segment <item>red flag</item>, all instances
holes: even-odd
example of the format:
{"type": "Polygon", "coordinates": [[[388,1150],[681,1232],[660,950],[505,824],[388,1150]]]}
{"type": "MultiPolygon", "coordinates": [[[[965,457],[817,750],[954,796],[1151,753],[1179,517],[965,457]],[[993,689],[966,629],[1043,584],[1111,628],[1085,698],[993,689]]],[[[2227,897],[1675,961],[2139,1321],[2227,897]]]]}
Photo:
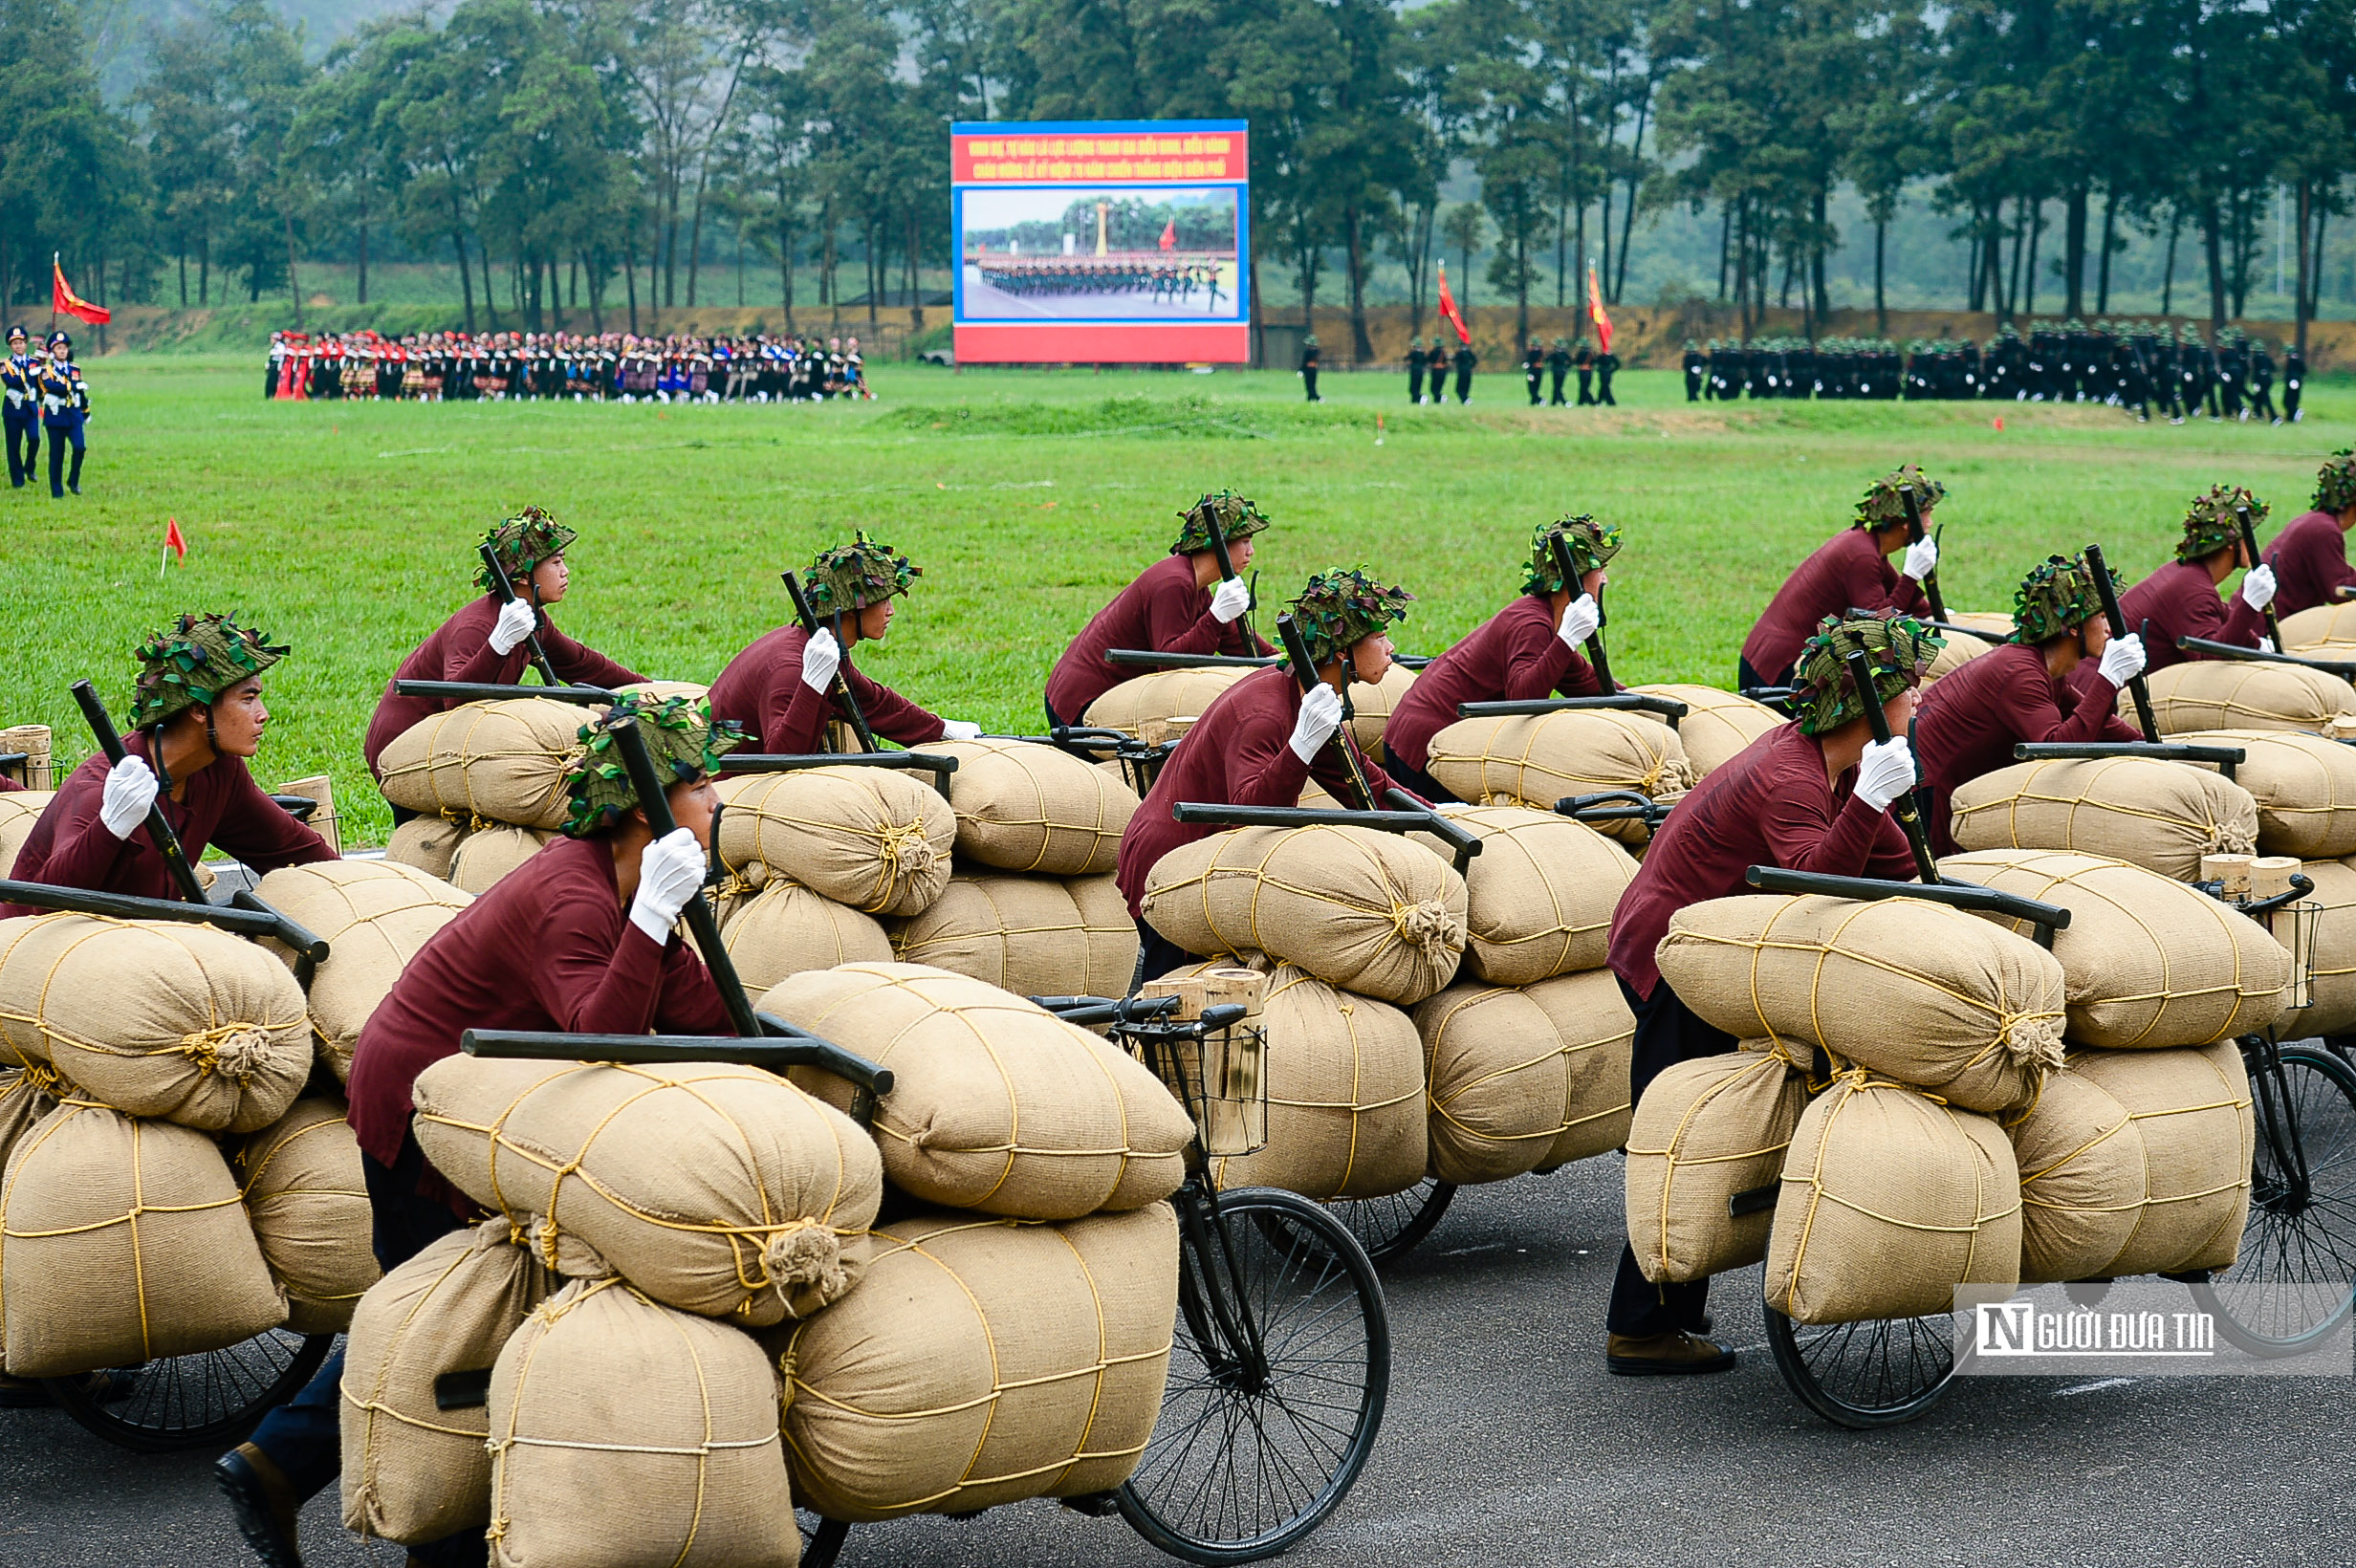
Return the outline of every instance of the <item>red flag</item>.
{"type": "Polygon", "coordinates": [[[1449,287],[1443,259],[1438,266],[1438,313],[1454,327],[1461,343],[1470,343],[1470,334],[1449,287]]]}
{"type": "Polygon", "coordinates": [[[1588,313],[1597,332],[1602,352],[1609,353],[1613,331],[1612,324],[1604,309],[1597,285],[1594,264],[1590,260],[1587,278],[1588,313]]]}
{"type": "Polygon", "coordinates": [[[1176,241],[1174,218],[1167,222],[1159,239],[1160,249],[1165,251],[1173,250],[1176,241]]]}
{"type": "Polygon", "coordinates": [[[184,561],[187,553],[187,545],[176,517],[167,519],[167,529],[164,540],[164,548],[184,561]]]}
{"type": "Polygon", "coordinates": [[[63,274],[58,253],[53,252],[53,309],[55,313],[74,316],[90,324],[104,324],[111,320],[111,312],[107,309],[85,301],[74,293],[63,274]]]}

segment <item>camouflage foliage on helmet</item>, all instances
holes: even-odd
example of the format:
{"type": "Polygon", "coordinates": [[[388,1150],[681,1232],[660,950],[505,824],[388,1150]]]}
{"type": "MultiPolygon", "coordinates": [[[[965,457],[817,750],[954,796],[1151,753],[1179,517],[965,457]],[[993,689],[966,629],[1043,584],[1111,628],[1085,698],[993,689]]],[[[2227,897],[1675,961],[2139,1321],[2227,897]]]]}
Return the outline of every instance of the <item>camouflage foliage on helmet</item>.
{"type": "Polygon", "coordinates": [[[168,628],[151,635],[133,650],[141,667],[135,681],[130,725],[138,730],[161,723],[189,706],[212,704],[223,691],[268,669],[291,651],[290,646],[268,644],[260,631],[237,624],[231,613],[184,614],[168,628]]]}
{"type": "Polygon", "coordinates": [[[895,555],[890,545],[871,540],[860,530],[850,545],[823,551],[814,558],[805,579],[806,596],[815,615],[825,616],[855,611],[909,591],[912,581],[923,573],[905,557],[895,555]]]}
{"type": "Polygon", "coordinates": [[[1204,494],[1194,505],[1179,514],[1182,526],[1169,553],[1183,555],[1211,549],[1212,519],[1217,519],[1223,539],[1232,542],[1265,530],[1270,523],[1251,499],[1224,489],[1219,492],[1204,494]]]}
{"type": "Polygon", "coordinates": [[[2192,501],[2185,519],[2183,535],[2175,550],[2177,561],[2192,562],[2234,546],[2240,540],[2239,510],[2248,510],[2253,527],[2264,522],[2271,509],[2245,488],[2216,485],[2192,501]]]}
{"type": "Polygon", "coordinates": [[[1553,523],[1540,525],[1534,533],[1524,572],[1523,593],[1552,593],[1564,587],[1550,542],[1558,532],[1565,535],[1574,569],[1582,576],[1607,563],[1622,548],[1625,534],[1619,526],[1599,523],[1589,514],[1572,514],[1553,523]]]}
{"type": "MultiPolygon", "coordinates": [[[[563,554],[578,537],[578,531],[559,524],[543,509],[534,505],[487,531],[481,542],[491,545],[512,582],[527,576],[542,562],[563,554]]],[[[489,566],[478,564],[474,578],[476,585],[487,592],[493,586],[489,566]]]]}
{"type": "Polygon", "coordinates": [[[1920,620],[1900,616],[1843,618],[1827,616],[1802,648],[1794,675],[1796,690],[1790,705],[1802,733],[1819,736],[1865,714],[1844,664],[1847,656],[1863,646],[1879,701],[1885,703],[1916,684],[1946,641],[1920,620]]]}
{"type": "Polygon", "coordinates": [[[715,774],[720,758],[745,742],[741,728],[732,721],[713,721],[706,700],[676,695],[657,700],[628,694],[577,731],[581,746],[567,764],[565,777],[570,809],[561,830],[570,837],[582,838],[605,830],[641,803],[614,736],[623,725],[635,725],[645,740],[657,777],[667,786],[715,774]]]}
{"type": "MultiPolygon", "coordinates": [[[[2070,631],[2102,610],[2102,599],[2093,574],[2083,557],[2056,555],[2031,570],[2016,592],[2013,615],[2015,628],[2009,641],[2033,645],[2070,631]]],[[[2118,573],[2110,572],[2114,590],[2122,585],[2118,573]]]]}
{"type": "Polygon", "coordinates": [[[2356,451],[2343,447],[2328,458],[2319,472],[2314,503],[2317,511],[2337,514],[2356,506],[2356,451]]]}
{"type": "Polygon", "coordinates": [[[1852,526],[1878,529],[1906,521],[1907,513],[1900,489],[1911,486],[1919,511],[1929,511],[1947,494],[1944,485],[1926,477],[1918,464],[1908,463],[1873,482],[1857,504],[1852,526]]]}
{"type": "Polygon", "coordinates": [[[1385,584],[1362,568],[1333,568],[1313,576],[1288,611],[1301,632],[1311,664],[1321,667],[1363,639],[1407,618],[1407,605],[1416,598],[1402,587],[1385,584]]]}

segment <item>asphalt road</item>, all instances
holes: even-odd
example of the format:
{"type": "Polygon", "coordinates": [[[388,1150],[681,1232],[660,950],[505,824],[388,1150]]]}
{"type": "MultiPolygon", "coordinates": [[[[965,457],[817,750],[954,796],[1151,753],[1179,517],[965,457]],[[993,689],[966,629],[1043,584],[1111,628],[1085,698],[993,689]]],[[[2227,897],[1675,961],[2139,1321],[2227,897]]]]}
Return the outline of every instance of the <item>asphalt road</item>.
{"type": "MultiPolygon", "coordinates": [[[[1761,1342],[1757,1269],[1722,1280],[1712,1302],[1721,1337],[1743,1350],[1734,1373],[1692,1381],[1610,1379],[1602,1369],[1600,1315],[1620,1236],[1620,1162],[1608,1155],[1551,1176],[1466,1190],[1424,1249],[1386,1271],[1395,1345],[1389,1413],[1371,1465],[1336,1520],[1286,1562],[1338,1565],[1707,1564],[2230,1565],[2347,1564],[2356,1555],[2346,1502],[2356,1422],[2348,1379],[1966,1379],[1923,1421],[1864,1435],[1827,1427],[1788,1393],[1761,1342]]],[[[55,1412],[0,1412],[0,1568],[251,1564],[210,1484],[205,1454],[144,1458],[113,1450],[55,1412]]],[[[1123,1524],[1032,1502],[963,1521],[921,1519],[854,1531],[842,1560],[850,1568],[1033,1568],[1164,1563],[1123,1524]]],[[[342,1534],[332,1491],[306,1514],[308,1559],[316,1565],[400,1564],[402,1553],[342,1534]]]]}

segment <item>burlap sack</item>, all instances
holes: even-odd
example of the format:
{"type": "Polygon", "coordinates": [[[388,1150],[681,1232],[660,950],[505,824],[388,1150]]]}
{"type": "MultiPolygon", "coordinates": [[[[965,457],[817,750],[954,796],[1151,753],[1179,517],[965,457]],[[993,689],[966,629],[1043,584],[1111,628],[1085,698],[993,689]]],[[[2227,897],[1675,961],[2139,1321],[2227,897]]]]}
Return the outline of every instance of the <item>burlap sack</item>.
{"type": "Polygon", "coordinates": [[[2243,729],[2190,732],[2168,737],[2174,742],[2241,748],[2246,759],[2235,769],[2235,782],[2252,795],[2258,812],[2257,847],[2262,854],[2298,856],[2302,859],[2334,859],[2356,852],[2356,748],[2318,735],[2291,731],[2243,729]]]}
{"type": "Polygon", "coordinates": [[[1038,1495],[1076,1496],[1114,1489],[1135,1469],[1161,1406],[1177,1306],[1177,1225],[1167,1204],[1128,1213],[1097,1215],[1051,1227],[962,1215],[927,1215],[884,1227],[866,1286],[817,1319],[761,1335],[788,1388],[784,1441],[796,1502],[833,1518],[863,1522],[917,1513],[962,1513],[1038,1495]]]}
{"type": "MultiPolygon", "coordinates": [[[[1212,1161],[1213,1177],[1222,1188],[1276,1186],[1317,1200],[1383,1197],[1413,1187],[1428,1171],[1429,1141],[1421,1036],[1408,1013],[1386,1004],[1337,990],[1293,966],[1282,965],[1269,973],[1262,1023],[1267,1033],[1268,1143],[1254,1154],[1212,1161]]],[[[1231,966],[1222,960],[1175,971],[1186,976],[1231,966]]]]}
{"type": "MultiPolygon", "coordinates": [[[[1556,975],[1602,968],[1608,948],[1611,919],[1621,895],[1637,871],[1637,862],[1623,847],[1589,827],[1554,814],[1516,806],[1443,806],[1450,818],[1480,836],[1483,847],[1465,869],[1467,939],[1462,972],[1502,986],[1525,985],[1556,975]]],[[[1439,838],[1418,834],[1412,838],[1445,859],[1452,853],[1439,838]]]]}
{"type": "Polygon", "coordinates": [[[1417,672],[1394,661],[1380,683],[1371,685],[1353,679],[1348,687],[1352,735],[1361,749],[1375,758],[1381,758],[1385,730],[1390,716],[1413,684],[1417,672]]]}
{"type": "Polygon", "coordinates": [[[756,1327],[816,1311],[855,1285],[882,1194],[883,1170],[873,1143],[846,1117],[773,1074],[736,1064],[613,1065],[507,1060],[453,1055],[429,1066],[416,1081],[414,1132],[429,1162],[464,1192],[521,1224],[533,1221],[540,1256],[562,1273],[576,1273],[560,1238],[576,1237],[655,1299],[687,1311],[756,1327]]]}
{"type": "MultiPolygon", "coordinates": [[[[2276,1037],[2286,1040],[2317,1035],[2330,1036],[2356,1033],[2356,865],[2343,860],[2307,861],[2301,869],[2316,884],[2308,899],[2318,905],[2311,951],[2312,999],[2309,1008],[2285,1013],[2277,1022],[2276,1037]]],[[[2287,917],[2277,917],[2282,940],[2289,940],[2294,926],[2287,917]]]]}
{"type": "MultiPolygon", "coordinates": [[[[2055,933],[2052,950],[2062,968],[2067,1002],[2067,1034],[2074,1044],[2109,1048],[2164,1048],[2201,1045],[2271,1027],[2280,1013],[2291,972],[2290,956],[2263,926],[2188,885],[2115,860],[2059,851],[1996,850],[1951,856],[1940,861],[1941,875],[2069,908],[2072,923],[2055,933]]],[[[2035,940],[2034,925],[1986,916],[2027,939],[2035,940]]]]}
{"type": "Polygon", "coordinates": [[[2085,1279],[2105,1274],[2133,1233],[2147,1200],[2146,1153],[2141,1131],[2123,1105],[2097,1082],[2066,1067],[2050,1075],[2034,1108],[2008,1128],[2018,1159],[2022,1207],[2022,1281],[2032,1283],[2085,1279]]]}
{"type": "Polygon", "coordinates": [[[4,1180],[10,1154],[22,1136],[56,1106],[54,1077],[46,1068],[0,1069],[0,1180],[4,1180]]]}
{"type": "Polygon", "coordinates": [[[302,1334],[337,1334],[348,1328],[358,1300],[382,1275],[373,1250],[373,1220],[359,1146],[340,1099],[316,1098],[299,1100],[282,1121],[242,1141],[231,1157],[244,1203],[266,1265],[288,1299],[287,1327],[302,1334]]]}
{"type": "Polygon", "coordinates": [[[1783,715],[1760,703],[1733,692],[1704,686],[1669,684],[1639,686],[1634,690],[1685,703],[1690,710],[1677,724],[1677,732],[1697,781],[1743,751],[1754,742],[1787,722],[1783,715]]]}
{"type": "Polygon", "coordinates": [[[1012,740],[929,743],[926,751],[956,757],[960,767],[950,777],[950,801],[956,816],[955,853],[960,859],[1006,870],[1058,877],[1111,873],[1122,835],[1140,803],[1135,793],[1078,756],[1054,747],[1012,740]]]}
{"type": "MultiPolygon", "coordinates": [[[[2334,717],[2356,714],[2356,693],[2345,680],[2313,669],[2289,664],[2245,661],[2192,661],[2150,672],[2147,680],[2156,724],[2165,737],[2192,731],[2230,729],[2320,732],[2334,717]]],[[[2135,716],[2129,692],[2120,692],[2121,712],[2131,724],[2135,716]]]]}
{"type": "Polygon", "coordinates": [[[0,922],[0,1063],[46,1062],[95,1099],[132,1116],[160,1117],[206,1131],[252,1132],[274,1122],[294,1102],[310,1072],[314,1051],[304,994],[288,969],[254,942],[205,926],[55,913],[0,922]]]}
{"type": "Polygon", "coordinates": [[[446,882],[450,878],[454,855],[468,830],[464,825],[431,816],[412,817],[393,830],[384,854],[385,860],[409,865],[446,882]]]}
{"type": "Polygon", "coordinates": [[[2195,881],[2203,854],[2250,852],[2258,827],[2256,803],[2245,790],[2208,770],[2144,756],[2022,762],[1983,775],[1957,788],[1951,801],[1950,832],[1960,848],[1970,850],[2016,848],[2064,849],[2123,860],[2183,882],[2195,881]]]}
{"type": "MultiPolygon", "coordinates": [[[[1605,709],[1460,720],[1439,730],[1429,742],[1427,771],[1449,791],[1469,801],[1501,800],[1549,810],[1563,796],[1605,791],[1635,791],[1660,802],[1677,799],[1690,790],[1698,777],[1676,732],[1647,715],[1605,709]]],[[[1633,845],[1647,841],[1650,832],[1639,821],[1607,825],[1608,835],[1633,845]]]]}
{"type": "Polygon", "coordinates": [[[869,915],[834,901],[756,862],[724,882],[715,911],[723,940],[746,989],[756,992],[794,973],[847,962],[886,961],[892,956],[892,946],[884,926],[869,915]]]}
{"type": "Polygon", "coordinates": [[[1367,828],[1315,825],[1298,828],[1245,828],[1217,833],[1169,851],[1149,870],[1142,913],[1156,930],[1185,951],[1200,954],[1260,952],[1363,995],[1407,1006],[1438,991],[1455,976],[1466,944],[1467,883],[1447,861],[1405,838],[1367,828]]]}
{"type": "Polygon", "coordinates": [[[1819,897],[1754,895],[1703,902],[1678,911],[1656,953],[1661,973],[1683,1003],[1712,1025],[1741,1037],[1766,1037],[1789,1043],[1795,1059],[1808,1060],[1813,1046],[1969,1109],[1994,1111],[2025,1103],[2061,1057],[2065,980],[2060,963],[2033,941],[1945,905],[1902,897],[1870,903],[1819,897]]]}
{"type": "Polygon", "coordinates": [[[1050,877],[960,871],[924,913],[892,925],[888,956],[973,977],[1019,995],[1123,995],[1134,973],[1140,942],[1136,926],[1110,874],[1059,881],[1050,877]]]}
{"type": "Polygon", "coordinates": [[[0,878],[11,877],[17,854],[55,794],[50,791],[18,791],[0,794],[0,878]]]}
{"type": "MultiPolygon", "coordinates": [[[[381,860],[339,860],[281,868],[265,876],[255,889],[261,898],[330,945],[330,958],[316,968],[308,994],[308,1006],[320,1056],[341,1079],[348,1076],[351,1054],[360,1033],[407,964],[429,938],[472,899],[470,895],[442,880],[388,859],[381,860]]],[[[292,968],[295,955],[273,939],[263,943],[292,968]]]]}
{"type": "Polygon", "coordinates": [[[129,1117],[85,1100],[69,1100],[19,1138],[0,1191],[0,1368],[18,1378],[56,1377],[224,1348],[283,1322],[288,1303],[272,1278],[238,1198],[236,1183],[213,1140],[187,1127],[129,1117]]]}
{"type": "Polygon", "coordinates": [[[636,695],[660,701],[671,697],[681,697],[692,700],[709,698],[710,688],[705,685],[692,682],[670,680],[649,680],[626,684],[611,688],[618,695],[636,695]]]}
{"type": "Polygon", "coordinates": [[[1088,727],[1119,730],[1135,736],[1141,724],[1150,720],[1166,722],[1176,717],[1199,718],[1228,687],[1254,671],[1244,667],[1208,667],[1157,670],[1124,681],[1100,695],[1087,708],[1081,720],[1088,727]]]}
{"type": "Polygon", "coordinates": [[[2228,1041],[2194,1051],[2072,1053],[2071,1069],[2105,1090],[2125,1108],[2141,1133],[2148,1196],[2128,1240],[2099,1273],[2109,1275],[2226,1268],[2236,1260],[2248,1213],[2255,1130],[2250,1085],[2237,1045],[2228,1041]]]}
{"type": "Polygon", "coordinates": [[[507,1220],[499,1219],[440,1238],[390,1272],[363,1296],[352,1318],[340,1388],[341,1502],[344,1527],[361,1535],[416,1544],[489,1524],[491,1462],[485,1447],[489,1414],[482,1405],[446,1410],[438,1405],[434,1384],[447,1372],[488,1372],[525,1316],[561,1283],[519,1245],[507,1220]]]}
{"type": "Polygon", "coordinates": [[[496,1568],[796,1568],[801,1542],[780,1439],[777,1382],[762,1347],[738,1329],[660,1306],[619,1277],[575,1282],[534,1309],[498,1356],[490,1390],[488,1445],[492,1458],[491,1538],[496,1568]]]}
{"type": "Polygon", "coordinates": [[[534,857],[560,835],[541,830],[503,824],[492,824],[468,833],[455,849],[448,881],[470,896],[480,896],[534,857]]]}
{"type": "Polygon", "coordinates": [[[1627,1136],[1625,1172],[1626,1226],[1630,1247],[1647,1277],[1656,1282],[1694,1280],[1758,1262],[1766,1257],[1772,1208],[1732,1215],[1730,1199],[1778,1182],[1793,1134],[1807,1102],[1804,1078],[1779,1050],[1744,1051],[1677,1062],[1654,1077],[1636,1105],[1627,1136]]]}
{"type": "Polygon", "coordinates": [[[578,730],[603,711],[600,708],[535,697],[468,703],[425,718],[391,740],[379,756],[380,786],[388,802],[425,815],[446,814],[550,830],[560,828],[569,811],[562,774],[568,758],[578,750],[578,730]]]}
{"type": "MultiPolygon", "coordinates": [[[[1977,638],[1947,633],[1945,645],[1925,673],[1921,685],[1925,688],[1969,661],[1993,650],[1993,645],[1977,638]]],[[[1950,624],[1970,626],[2008,636],[2015,627],[2009,612],[1951,612],[1947,620],[1950,624]]]]}
{"type": "Polygon", "coordinates": [[[2356,601],[2345,601],[2312,607],[2281,618],[2280,625],[2284,652],[2304,653],[2319,644],[2356,644],[2356,601]]]}
{"type": "MultiPolygon", "coordinates": [[[[988,983],[919,964],[856,964],[792,976],[766,993],[759,1007],[894,1072],[894,1088],[878,1102],[872,1128],[892,1184],[929,1203],[1031,1219],[1068,1219],[1104,1209],[1137,1209],[1167,1195],[1184,1179],[1182,1152],[1193,1135],[1191,1120],[1152,1072],[1108,1042],[988,983]]],[[[837,1105],[848,1105],[852,1088],[830,1074],[796,1067],[794,1080],[837,1105]]]]}
{"type": "Polygon", "coordinates": [[[871,915],[913,915],[927,907],[949,882],[958,821],[949,804],[930,786],[929,776],[873,767],[830,767],[787,773],[723,776],[717,787],[723,803],[718,848],[725,867],[738,873],[756,863],[871,915]]]}
{"type": "Polygon", "coordinates": [[[1411,1014],[1424,1044],[1428,1107],[1428,1173],[1454,1185],[1498,1181],[1621,1146],[1627,1133],[1629,1107],[1628,1052],[1634,1023],[1611,973],[1596,970],[1511,988],[1461,981],[1419,1004],[1411,1014]]]}
{"type": "Polygon", "coordinates": [[[1864,1072],[1852,1070],[1808,1104],[1791,1137],[1768,1243],[1765,1301],[1798,1322],[1817,1324],[1949,1314],[1958,1284],[2015,1284],[2020,1275],[2022,1222],[2019,1180],[2013,1145],[1997,1123],[1864,1072]]]}

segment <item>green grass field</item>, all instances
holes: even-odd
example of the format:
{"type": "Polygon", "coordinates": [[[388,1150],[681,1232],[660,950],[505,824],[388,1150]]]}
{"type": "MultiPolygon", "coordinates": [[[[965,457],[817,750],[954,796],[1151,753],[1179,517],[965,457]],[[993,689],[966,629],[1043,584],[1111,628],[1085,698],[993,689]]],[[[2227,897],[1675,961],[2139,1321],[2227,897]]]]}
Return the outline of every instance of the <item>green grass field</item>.
{"type": "Polygon", "coordinates": [[[273,720],[258,771],[267,782],[326,770],[336,777],[349,842],[382,842],[389,819],[359,759],[371,708],[396,662],[471,594],[472,544],[488,522],[534,502],[582,530],[561,624],[637,669],[701,682],[787,612],[775,574],[860,526],[909,553],[927,571],[885,647],[862,651],[861,666],[938,710],[1001,730],[1036,730],[1046,673],[1066,641],[1117,588],[1166,550],[1178,510],[1206,489],[1242,489],[1276,520],[1258,557],[1263,599],[1288,597],[1310,570],[1365,562],[1420,597],[1399,642],[1407,651],[1437,652],[1510,598],[1533,524],[1589,510],[1629,530],[1610,598],[1613,664],[1623,680],[1730,682],[1742,636],[1790,567],[1843,522],[1861,487],[1897,462],[1915,458],[1948,485],[1942,577],[1952,608],[2003,608],[2020,573],[2047,553],[2099,540],[2130,580],[2163,561],[2190,496],[2214,481],[2245,482],[2274,505],[2277,525],[2304,509],[2320,457],[2356,439],[2356,382],[2314,383],[2301,426],[2138,425],[2111,409],[2005,404],[1686,403],[1673,372],[1624,373],[1619,410],[1527,409],[1518,374],[1484,375],[1470,407],[1408,408],[1397,377],[1329,376],[1314,407],[1290,374],[967,371],[880,365],[877,403],[853,406],[262,403],[258,362],[177,356],[97,360],[85,495],[53,503],[42,486],[0,494],[12,685],[0,722],[48,722],[67,756],[91,749],[66,687],[89,675],[119,712],[127,705],[133,642],[181,608],[237,608],[295,650],[270,681],[273,720]],[[187,564],[158,574],[160,541],[175,516],[193,546],[187,564]]]}

